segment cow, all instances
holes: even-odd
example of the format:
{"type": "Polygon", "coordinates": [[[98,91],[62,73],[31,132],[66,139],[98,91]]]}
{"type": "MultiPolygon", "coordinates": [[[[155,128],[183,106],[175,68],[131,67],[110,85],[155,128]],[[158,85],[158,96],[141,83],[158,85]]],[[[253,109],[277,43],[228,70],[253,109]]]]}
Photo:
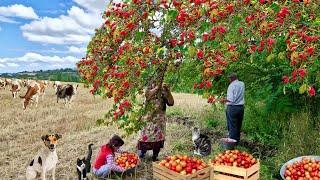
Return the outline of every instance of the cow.
{"type": "Polygon", "coordinates": [[[39,96],[40,94],[42,101],[43,99],[45,94],[45,90],[47,86],[46,87],[45,81],[44,81],[38,80],[40,81],[36,81],[40,86],[40,93],[39,96]]]}
{"type": "Polygon", "coordinates": [[[13,98],[17,98],[16,97],[18,93],[21,89],[21,86],[19,81],[14,80],[13,82],[12,80],[11,86],[11,90],[13,98]]]}
{"type": "Polygon", "coordinates": [[[0,79],[0,89],[5,89],[6,84],[4,80],[2,79],[0,79]]]}
{"type": "Polygon", "coordinates": [[[35,82],[35,80],[31,80],[29,79],[27,80],[26,81],[26,87],[28,87],[32,84],[31,83],[35,82]]]}
{"type": "Polygon", "coordinates": [[[21,85],[22,87],[26,87],[27,85],[27,80],[23,79],[22,81],[21,79],[21,85]]]}
{"type": "Polygon", "coordinates": [[[7,78],[5,78],[4,82],[5,80],[5,85],[4,89],[7,87],[5,86],[10,86],[12,82],[12,80],[7,78]]]}
{"type": "Polygon", "coordinates": [[[77,90],[79,85],[78,84],[75,88],[74,85],[68,84],[64,86],[62,85],[58,85],[57,88],[56,92],[57,98],[57,104],[59,100],[60,99],[64,99],[65,103],[65,105],[69,104],[70,106],[73,99],[73,97],[77,92],[77,90]]]}
{"type": "Polygon", "coordinates": [[[49,81],[48,80],[44,80],[43,82],[47,88],[49,85],[49,81]]]}
{"type": "Polygon", "coordinates": [[[56,92],[58,87],[60,85],[62,85],[60,81],[54,81],[53,86],[53,87],[55,90],[56,92]]]}
{"type": "Polygon", "coordinates": [[[23,106],[24,111],[27,107],[30,101],[36,103],[36,107],[37,107],[40,91],[40,84],[34,81],[33,82],[32,81],[28,87],[26,94],[24,96],[20,96],[20,98],[24,99],[23,106]]]}

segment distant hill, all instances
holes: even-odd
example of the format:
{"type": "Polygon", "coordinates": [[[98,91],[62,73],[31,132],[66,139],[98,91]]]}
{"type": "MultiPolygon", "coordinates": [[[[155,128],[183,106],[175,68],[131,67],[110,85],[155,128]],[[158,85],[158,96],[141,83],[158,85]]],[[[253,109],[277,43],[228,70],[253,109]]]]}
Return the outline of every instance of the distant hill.
{"type": "Polygon", "coordinates": [[[77,70],[69,68],[64,68],[66,69],[47,70],[43,71],[44,70],[36,71],[31,71],[33,72],[25,71],[17,73],[6,73],[0,74],[1,77],[13,78],[24,79],[37,79],[44,80],[57,81],[76,82],[80,82],[80,78],[78,74],[77,70]]]}

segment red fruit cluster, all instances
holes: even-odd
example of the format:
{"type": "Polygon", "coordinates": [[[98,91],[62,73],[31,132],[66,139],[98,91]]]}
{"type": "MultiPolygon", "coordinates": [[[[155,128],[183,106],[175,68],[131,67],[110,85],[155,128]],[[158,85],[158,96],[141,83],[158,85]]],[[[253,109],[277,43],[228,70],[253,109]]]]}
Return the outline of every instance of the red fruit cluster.
{"type": "Polygon", "coordinates": [[[185,155],[172,155],[174,156],[169,156],[167,157],[163,160],[159,162],[159,165],[163,166],[182,175],[186,175],[196,173],[196,172],[205,168],[208,167],[206,163],[203,161],[194,157],[189,157],[185,155]]]}
{"type": "Polygon", "coordinates": [[[255,164],[257,163],[257,161],[252,155],[247,153],[248,152],[242,152],[238,150],[228,150],[223,153],[218,154],[215,158],[211,160],[211,163],[215,165],[222,165],[239,167],[244,168],[249,168],[255,164]]]}
{"type": "Polygon", "coordinates": [[[137,155],[133,153],[130,153],[127,152],[123,153],[115,159],[117,165],[125,169],[129,169],[134,167],[138,164],[139,160],[137,155]]]}
{"type": "Polygon", "coordinates": [[[207,101],[208,103],[212,103],[216,102],[216,100],[213,96],[209,96],[207,101]]]}
{"type": "Polygon", "coordinates": [[[287,166],[286,169],[284,176],[285,176],[286,180],[295,180],[306,179],[319,180],[320,178],[320,161],[317,161],[313,159],[305,158],[301,160],[287,166]]]}

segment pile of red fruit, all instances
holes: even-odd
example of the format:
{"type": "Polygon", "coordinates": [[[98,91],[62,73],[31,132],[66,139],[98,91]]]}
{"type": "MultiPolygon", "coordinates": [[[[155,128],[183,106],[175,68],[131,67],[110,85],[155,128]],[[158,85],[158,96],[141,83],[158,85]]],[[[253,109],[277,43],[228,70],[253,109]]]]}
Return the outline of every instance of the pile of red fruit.
{"type": "Polygon", "coordinates": [[[244,168],[249,168],[255,164],[257,163],[257,161],[252,155],[245,152],[242,152],[238,150],[228,150],[223,153],[218,154],[215,158],[211,160],[211,163],[214,165],[222,165],[239,167],[244,168]]]}
{"type": "Polygon", "coordinates": [[[115,159],[117,165],[125,169],[129,169],[134,167],[138,164],[139,160],[137,155],[133,153],[130,153],[127,152],[123,153],[115,159]]]}
{"type": "Polygon", "coordinates": [[[194,157],[189,157],[185,155],[172,155],[174,156],[169,156],[165,159],[161,161],[160,161],[159,165],[163,166],[182,175],[186,175],[196,173],[196,172],[205,168],[208,167],[206,163],[203,161],[194,157]]]}
{"type": "Polygon", "coordinates": [[[306,179],[319,180],[320,178],[320,161],[317,161],[313,159],[306,158],[291,164],[287,165],[286,170],[284,175],[286,179],[287,180],[293,180],[306,179]]]}

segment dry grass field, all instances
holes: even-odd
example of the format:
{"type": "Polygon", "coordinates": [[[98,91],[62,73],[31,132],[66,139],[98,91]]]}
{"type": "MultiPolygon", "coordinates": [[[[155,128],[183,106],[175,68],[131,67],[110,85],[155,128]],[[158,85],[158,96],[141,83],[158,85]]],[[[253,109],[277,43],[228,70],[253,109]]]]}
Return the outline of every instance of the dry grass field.
{"type": "MultiPolygon", "coordinates": [[[[54,90],[51,85],[47,89],[44,99],[39,99],[38,107],[33,106],[23,111],[21,98],[13,99],[8,89],[4,90],[0,90],[0,126],[1,130],[0,135],[0,169],[1,179],[6,180],[12,179],[16,180],[25,179],[25,169],[27,165],[40,148],[44,146],[40,137],[45,134],[50,133],[58,133],[62,134],[62,139],[58,142],[57,151],[59,157],[59,161],[56,172],[56,179],[61,180],[77,179],[75,163],[77,158],[85,156],[87,152],[87,146],[90,142],[94,144],[94,150],[92,159],[94,160],[100,145],[106,143],[109,137],[114,133],[121,134],[114,126],[97,126],[95,121],[105,113],[112,104],[111,100],[102,99],[100,96],[94,97],[89,94],[89,89],[84,89],[81,84],[73,102],[71,108],[65,107],[62,101],[57,104],[54,90]]],[[[174,94],[175,102],[175,106],[168,109],[168,114],[174,116],[183,114],[194,119],[206,116],[209,106],[204,99],[196,95],[184,94],[174,94]]],[[[160,156],[162,156],[192,147],[190,128],[181,124],[175,123],[167,123],[167,139],[165,147],[161,152],[160,156]]],[[[136,179],[152,179],[151,163],[148,159],[143,161],[138,169],[136,179]]],[[[125,139],[125,144],[124,149],[134,151],[138,136],[133,135],[125,139]]],[[[201,122],[194,120],[196,125],[201,126],[201,122]]],[[[21,93],[23,96],[27,89],[23,88],[21,93]]],[[[126,179],[133,179],[131,177],[126,179]]]]}

